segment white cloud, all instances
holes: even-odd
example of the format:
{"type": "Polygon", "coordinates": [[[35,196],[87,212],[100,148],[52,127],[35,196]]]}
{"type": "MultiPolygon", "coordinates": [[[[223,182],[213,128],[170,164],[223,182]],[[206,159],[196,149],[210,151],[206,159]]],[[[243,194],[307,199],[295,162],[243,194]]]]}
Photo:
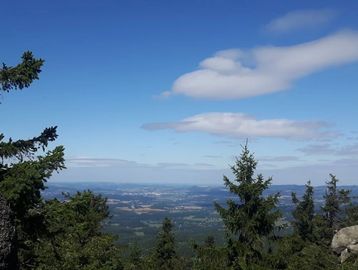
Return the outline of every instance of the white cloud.
{"type": "Polygon", "coordinates": [[[300,161],[300,158],[296,156],[265,156],[263,157],[259,157],[258,160],[260,162],[279,162],[296,161],[300,161]]]}
{"type": "MultiPolygon", "coordinates": [[[[352,31],[344,31],[313,41],[292,46],[284,47],[261,47],[246,51],[235,49],[220,51],[213,56],[202,61],[198,70],[184,74],[175,81],[172,87],[171,94],[181,94],[198,98],[223,99],[239,99],[271,93],[279,91],[287,90],[295,80],[311,74],[328,68],[358,61],[358,32],[352,31]]],[[[168,92],[165,92],[164,96],[168,96],[168,92]]]]}
{"type": "MultiPolygon", "coordinates": [[[[185,167],[170,169],[159,167],[144,166],[130,167],[115,166],[107,167],[90,167],[70,167],[59,174],[55,174],[50,181],[52,182],[57,181],[64,182],[73,181],[86,182],[90,181],[101,182],[144,183],[156,183],[167,184],[174,183],[196,185],[208,184],[215,185],[222,185],[222,174],[231,177],[231,171],[227,166],[220,168],[211,168],[193,169],[185,167]]],[[[282,167],[282,166],[271,168],[264,166],[259,161],[257,173],[263,173],[264,176],[273,176],[273,184],[303,184],[308,180],[312,180],[314,185],[322,185],[327,179],[329,173],[336,174],[340,181],[340,185],[357,184],[356,174],[358,163],[358,158],[344,158],[331,161],[319,162],[315,163],[311,161],[295,166],[282,167]]]]}
{"type": "Polygon", "coordinates": [[[144,164],[141,164],[134,161],[124,160],[126,159],[106,158],[101,158],[81,157],[72,157],[74,158],[70,158],[66,159],[66,163],[68,167],[77,167],[81,168],[96,167],[133,167],[144,166],[144,164]]]}
{"type": "Polygon", "coordinates": [[[304,147],[297,149],[307,155],[324,155],[331,154],[336,151],[333,149],[332,148],[330,144],[311,144],[304,147]]]}
{"type": "Polygon", "coordinates": [[[270,137],[292,139],[316,139],[324,137],[330,137],[335,135],[327,130],[328,126],[326,123],[317,121],[293,121],[285,119],[280,119],[258,120],[245,114],[239,113],[216,113],[214,112],[195,115],[178,122],[143,124],[143,128],[148,130],[171,129],[180,132],[193,132],[197,131],[201,132],[238,138],[265,137],[270,137]]]}
{"type": "Polygon", "coordinates": [[[338,159],[331,161],[320,162],[314,163],[312,161],[298,166],[292,166],[284,168],[272,169],[262,169],[261,172],[265,175],[271,175],[273,178],[275,184],[281,183],[290,184],[302,184],[310,179],[313,185],[322,185],[329,177],[329,173],[335,174],[340,180],[340,185],[356,184],[356,169],[358,165],[358,158],[352,158],[350,159],[338,159]]]}
{"type": "Polygon", "coordinates": [[[328,23],[336,17],[337,13],[332,10],[326,9],[322,9],[318,10],[302,10],[290,12],[281,17],[277,18],[273,20],[265,27],[267,31],[271,32],[278,33],[288,32],[301,29],[307,29],[316,28],[323,25],[328,23]]]}
{"type": "Polygon", "coordinates": [[[358,157],[358,143],[355,144],[349,145],[348,145],[341,147],[337,152],[338,155],[347,156],[353,156],[358,157]]]}
{"type": "Polygon", "coordinates": [[[297,149],[307,155],[320,155],[329,156],[327,155],[336,156],[351,156],[358,157],[358,143],[354,143],[356,144],[349,144],[341,146],[337,146],[329,144],[311,144],[304,147],[297,149]]]}
{"type": "Polygon", "coordinates": [[[114,158],[102,158],[80,157],[75,157],[66,159],[66,163],[67,167],[72,168],[129,168],[134,169],[138,168],[155,169],[191,169],[195,170],[206,169],[214,166],[208,163],[194,163],[194,164],[174,162],[160,162],[152,164],[146,163],[141,163],[134,161],[122,159],[114,158]]]}

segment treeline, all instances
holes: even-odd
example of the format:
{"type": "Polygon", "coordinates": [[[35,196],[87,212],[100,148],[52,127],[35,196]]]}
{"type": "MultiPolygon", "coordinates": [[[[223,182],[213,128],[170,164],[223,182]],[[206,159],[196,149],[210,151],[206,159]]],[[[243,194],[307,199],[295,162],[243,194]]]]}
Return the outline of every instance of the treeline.
{"type": "MultiPolygon", "coordinates": [[[[64,148],[60,146],[48,151],[49,143],[57,138],[56,127],[51,127],[46,129],[38,136],[28,140],[11,140],[0,134],[0,196],[10,208],[15,233],[7,247],[1,250],[0,264],[4,269],[73,270],[81,269],[90,270],[144,270],[148,269],[159,270],[194,269],[198,270],[223,269],[349,269],[358,269],[358,258],[353,256],[341,264],[336,254],[331,251],[330,244],[335,231],[343,227],[358,224],[358,207],[352,204],[349,191],[337,188],[337,178],[332,175],[327,185],[323,206],[319,208],[315,207],[313,197],[314,190],[309,181],[302,199],[292,193],[292,200],[295,205],[292,222],[286,222],[278,208],[279,194],[264,196],[263,192],[271,186],[271,180],[255,174],[257,162],[246,146],[231,168],[234,176],[234,181],[224,176],[224,183],[230,193],[230,198],[225,205],[213,204],[224,222],[226,241],[225,245],[217,245],[214,238],[210,236],[202,243],[192,243],[193,257],[180,257],[177,252],[173,224],[170,219],[165,219],[151,250],[144,254],[140,246],[140,242],[125,248],[118,245],[116,236],[102,232],[102,224],[110,215],[105,198],[88,190],[71,195],[65,194],[65,200],[46,200],[40,195],[52,174],[65,168],[64,159],[64,148]]],[[[21,63],[13,67],[4,66],[0,70],[0,90],[4,92],[28,87],[33,81],[37,79],[44,61],[33,57],[32,53],[25,52],[21,63]]],[[[2,227],[0,237],[6,234],[2,227]]]]}

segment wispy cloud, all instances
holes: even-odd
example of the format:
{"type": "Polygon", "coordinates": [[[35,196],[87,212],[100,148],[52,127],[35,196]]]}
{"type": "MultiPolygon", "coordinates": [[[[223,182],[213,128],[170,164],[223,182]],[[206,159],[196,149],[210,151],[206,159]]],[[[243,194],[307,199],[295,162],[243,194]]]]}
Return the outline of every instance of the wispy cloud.
{"type": "Polygon", "coordinates": [[[349,144],[341,146],[337,146],[329,144],[311,144],[304,147],[297,149],[307,155],[322,155],[329,156],[327,155],[336,156],[353,156],[358,157],[358,143],[354,143],[356,144],[349,144]]]}
{"type": "Polygon", "coordinates": [[[184,119],[178,122],[160,123],[152,123],[143,125],[143,128],[149,130],[171,129],[180,132],[196,132],[194,131],[204,132],[216,135],[227,136],[237,138],[268,137],[291,139],[314,139],[333,136],[336,135],[328,130],[329,126],[327,123],[316,121],[295,121],[284,119],[277,119],[259,120],[245,114],[239,113],[216,113],[214,112],[195,115],[184,119]]]}
{"type": "MultiPolygon", "coordinates": [[[[286,90],[290,87],[295,80],[319,71],[332,67],[358,61],[358,32],[352,31],[344,31],[313,41],[292,46],[284,47],[260,47],[247,51],[243,51],[239,49],[233,49],[218,52],[212,57],[206,59],[201,62],[198,70],[184,74],[175,81],[172,87],[171,94],[181,94],[197,98],[220,99],[241,99],[286,90]]],[[[168,97],[168,91],[164,93],[168,97]]]]}
{"type": "Polygon", "coordinates": [[[325,155],[334,152],[330,144],[311,144],[306,146],[305,146],[298,149],[301,153],[302,152],[307,155],[325,155]]]}
{"type": "Polygon", "coordinates": [[[338,12],[328,9],[321,9],[317,10],[303,10],[293,11],[286,14],[281,17],[275,19],[266,25],[265,29],[270,32],[277,33],[284,33],[297,30],[304,29],[310,29],[319,27],[328,23],[333,20],[336,16],[338,12]]]}
{"type": "MultiPolygon", "coordinates": [[[[118,182],[166,183],[207,184],[222,185],[222,175],[231,175],[230,169],[226,167],[218,168],[199,164],[201,169],[193,169],[193,166],[186,166],[185,163],[173,165],[168,167],[169,163],[164,166],[143,164],[135,162],[137,165],[133,167],[117,166],[113,165],[105,167],[95,167],[91,166],[87,163],[88,167],[71,167],[59,174],[54,175],[51,181],[69,181],[74,178],[77,181],[95,181],[99,182],[103,181],[118,182]]],[[[327,180],[329,172],[336,174],[341,181],[340,184],[356,184],[356,178],[354,177],[358,163],[358,158],[353,157],[349,158],[344,158],[313,163],[312,161],[304,163],[292,164],[292,166],[280,166],[281,162],[277,162],[272,166],[259,162],[258,172],[262,173],[266,176],[273,176],[273,180],[275,184],[301,184],[308,180],[312,180],[313,184],[318,184],[322,185],[327,180]]],[[[91,162],[96,163],[101,159],[95,158],[91,162]]],[[[104,158],[103,160],[109,161],[118,159],[104,158]]],[[[92,158],[86,158],[88,162],[92,158]]],[[[125,165],[121,161],[119,164],[125,165]]]]}
{"type": "Polygon", "coordinates": [[[196,169],[200,170],[201,169],[205,169],[213,167],[214,165],[207,163],[194,163],[194,164],[174,162],[160,162],[153,164],[146,163],[142,163],[135,161],[113,158],[102,158],[80,157],[74,157],[66,159],[66,165],[71,168],[129,168],[134,169],[132,168],[163,169],[196,169]]]}
{"type": "Polygon", "coordinates": [[[221,156],[217,155],[205,155],[202,157],[210,159],[214,159],[223,158],[221,156]]]}
{"type": "Polygon", "coordinates": [[[340,180],[340,184],[356,184],[355,172],[358,165],[358,158],[345,158],[343,159],[339,159],[316,163],[312,162],[307,163],[296,166],[291,166],[284,168],[263,169],[262,171],[264,175],[271,175],[274,180],[274,184],[277,181],[288,184],[290,183],[295,184],[301,184],[309,179],[315,185],[322,185],[329,177],[329,173],[335,174],[340,180]]]}
{"type": "Polygon", "coordinates": [[[358,157],[358,143],[350,145],[348,145],[344,146],[337,150],[337,152],[339,155],[350,156],[354,156],[358,157]]]}
{"type": "Polygon", "coordinates": [[[134,161],[124,160],[126,159],[106,158],[101,158],[81,157],[72,157],[74,158],[70,158],[66,159],[66,163],[68,167],[84,167],[82,168],[93,167],[133,167],[146,166],[148,165],[138,163],[134,161]]]}
{"type": "Polygon", "coordinates": [[[300,161],[300,158],[296,156],[266,156],[264,157],[259,157],[258,160],[260,162],[279,162],[296,161],[300,161]]]}

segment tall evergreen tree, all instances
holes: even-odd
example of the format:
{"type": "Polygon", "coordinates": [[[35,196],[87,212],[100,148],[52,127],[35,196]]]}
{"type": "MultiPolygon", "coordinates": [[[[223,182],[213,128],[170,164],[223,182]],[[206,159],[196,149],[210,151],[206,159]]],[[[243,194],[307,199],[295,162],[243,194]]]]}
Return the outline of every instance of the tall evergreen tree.
{"type": "MultiPolygon", "coordinates": [[[[41,156],[35,156],[40,149],[43,153],[51,142],[57,138],[56,127],[51,127],[45,129],[40,135],[28,140],[14,140],[10,138],[6,140],[4,135],[0,133],[0,192],[9,203],[15,217],[17,246],[18,246],[18,255],[21,269],[29,269],[34,267],[36,259],[34,255],[34,246],[39,237],[42,232],[43,218],[41,190],[45,188],[44,184],[54,171],[60,170],[64,168],[63,147],[58,145],[54,150],[46,152],[41,156]]],[[[44,61],[41,59],[34,58],[31,52],[25,52],[22,57],[22,62],[14,67],[10,67],[4,64],[0,72],[0,91],[7,92],[16,89],[22,89],[28,87],[33,81],[37,79],[44,61]]]]}
{"type": "Polygon", "coordinates": [[[267,255],[270,243],[275,237],[276,223],[281,215],[279,211],[276,207],[278,202],[279,194],[264,196],[263,193],[271,185],[272,178],[265,180],[260,173],[256,178],[254,175],[256,169],[257,163],[246,144],[243,148],[240,158],[236,158],[236,163],[231,168],[236,180],[232,181],[224,175],[224,184],[236,198],[227,200],[227,208],[222,207],[219,203],[215,203],[215,207],[223,220],[227,233],[228,262],[233,269],[252,269],[261,265],[263,270],[265,268],[264,263],[265,256],[267,255]]]}
{"type": "MultiPolygon", "coordinates": [[[[54,172],[64,169],[64,149],[61,145],[52,150],[47,151],[50,142],[54,141],[57,137],[56,126],[45,129],[40,135],[27,140],[14,140],[10,137],[6,140],[4,135],[0,133],[0,194],[5,198],[13,213],[16,232],[14,238],[20,269],[56,270],[61,269],[90,269],[117,270],[122,269],[118,249],[114,244],[113,236],[101,233],[101,223],[109,214],[105,199],[90,192],[79,193],[73,197],[68,197],[68,202],[62,202],[55,200],[46,203],[40,193],[46,188],[45,184],[54,172]]],[[[26,88],[36,79],[41,71],[43,60],[34,58],[31,52],[25,52],[19,65],[11,68],[4,64],[0,72],[0,91],[5,92],[12,90],[26,88]]]]}
{"type": "Polygon", "coordinates": [[[292,198],[292,202],[294,203],[296,207],[292,213],[294,219],[292,223],[295,229],[295,232],[304,240],[313,240],[314,224],[314,218],[315,214],[313,194],[314,194],[314,190],[312,186],[310,181],[305,185],[306,189],[301,201],[297,197],[295,192],[291,194],[292,198]]]}
{"type": "Polygon", "coordinates": [[[326,191],[324,197],[325,202],[322,208],[324,218],[326,221],[329,228],[333,231],[339,228],[340,224],[343,220],[342,213],[342,208],[341,208],[343,204],[347,204],[351,201],[349,195],[351,191],[343,189],[338,189],[337,186],[338,180],[334,174],[330,174],[330,181],[326,182],[326,191]]]}
{"type": "Polygon", "coordinates": [[[175,243],[175,238],[173,232],[172,233],[173,228],[173,224],[169,218],[165,218],[162,224],[161,230],[157,238],[157,243],[154,252],[154,265],[155,265],[154,269],[163,270],[167,270],[178,269],[178,257],[176,252],[175,243]]]}

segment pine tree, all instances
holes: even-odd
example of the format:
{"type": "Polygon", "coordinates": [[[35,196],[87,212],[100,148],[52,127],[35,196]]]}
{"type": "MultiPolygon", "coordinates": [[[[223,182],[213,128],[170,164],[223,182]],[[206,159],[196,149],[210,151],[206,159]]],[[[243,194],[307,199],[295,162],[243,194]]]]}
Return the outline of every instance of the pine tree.
{"type": "Polygon", "coordinates": [[[279,194],[264,196],[263,193],[271,185],[272,178],[265,180],[261,174],[254,178],[257,163],[253,155],[249,151],[247,145],[244,145],[240,158],[236,158],[236,163],[231,168],[236,180],[232,181],[224,175],[224,184],[237,199],[228,199],[226,209],[217,203],[214,204],[223,221],[227,232],[227,238],[228,260],[233,269],[252,269],[261,265],[265,270],[264,261],[265,257],[269,251],[267,247],[275,237],[276,223],[281,215],[279,211],[276,207],[278,202],[279,194]]]}
{"type": "Polygon", "coordinates": [[[324,196],[325,203],[322,208],[324,219],[326,220],[328,227],[333,231],[339,228],[342,221],[342,208],[341,208],[343,204],[347,204],[351,201],[349,195],[351,191],[342,189],[337,189],[337,184],[339,180],[338,180],[334,174],[330,174],[331,181],[326,182],[326,192],[324,196]]]}
{"type": "MultiPolygon", "coordinates": [[[[43,200],[41,196],[41,192],[45,187],[44,183],[49,179],[53,172],[64,168],[64,149],[61,145],[50,151],[46,152],[42,156],[38,155],[38,151],[44,152],[48,146],[48,144],[57,138],[56,127],[51,127],[45,129],[40,135],[27,140],[14,140],[11,138],[5,140],[5,135],[0,134],[0,192],[10,205],[15,217],[16,235],[18,250],[18,256],[21,269],[29,269],[34,267],[35,263],[34,247],[42,232],[43,224],[43,200]]],[[[25,52],[22,57],[22,62],[14,67],[9,67],[3,63],[3,69],[0,69],[0,91],[7,92],[11,90],[27,88],[35,80],[37,80],[43,64],[44,60],[34,58],[31,52],[25,52]]]]}
{"type": "Polygon", "coordinates": [[[313,241],[314,221],[315,212],[313,195],[314,191],[310,181],[305,185],[306,189],[301,201],[297,197],[295,193],[292,193],[292,201],[296,207],[292,213],[294,219],[292,223],[294,227],[296,233],[304,240],[308,240],[313,241]]]}
{"type": "Polygon", "coordinates": [[[154,259],[155,269],[162,270],[167,270],[178,269],[178,258],[175,247],[175,238],[173,232],[172,233],[173,228],[173,224],[169,218],[165,218],[162,224],[161,230],[157,238],[157,243],[154,252],[154,259]]]}
{"type": "MultiPolygon", "coordinates": [[[[89,269],[118,270],[122,269],[119,257],[119,249],[114,243],[115,239],[110,235],[101,233],[101,223],[109,214],[105,199],[100,196],[96,196],[89,191],[77,194],[72,197],[67,197],[68,202],[61,202],[57,200],[45,201],[40,193],[46,188],[45,184],[54,172],[64,169],[64,149],[61,145],[47,152],[48,145],[57,138],[57,127],[48,127],[39,135],[27,140],[14,140],[10,138],[6,140],[4,135],[0,133],[0,194],[5,198],[13,213],[16,230],[15,243],[17,250],[18,265],[20,269],[56,270],[61,269],[89,269]]],[[[33,57],[32,52],[25,52],[19,65],[11,68],[4,64],[0,72],[0,91],[5,92],[12,90],[26,88],[37,79],[44,61],[33,57]]]]}

